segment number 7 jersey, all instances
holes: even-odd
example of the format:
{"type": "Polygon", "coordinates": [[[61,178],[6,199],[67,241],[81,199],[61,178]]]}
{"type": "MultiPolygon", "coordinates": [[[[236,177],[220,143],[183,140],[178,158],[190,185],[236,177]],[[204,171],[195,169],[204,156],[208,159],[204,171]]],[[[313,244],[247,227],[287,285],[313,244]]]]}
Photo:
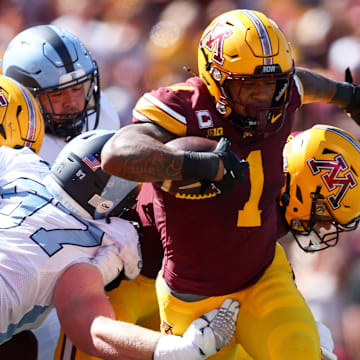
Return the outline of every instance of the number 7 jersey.
{"type": "Polygon", "coordinates": [[[200,136],[218,140],[223,136],[230,139],[232,150],[242,159],[246,159],[250,166],[246,181],[238,185],[235,191],[223,197],[197,200],[179,199],[154,187],[154,211],[157,227],[161,235],[165,254],[162,269],[163,278],[171,288],[178,292],[212,296],[228,294],[246,288],[258,280],[273,260],[277,235],[277,198],[284,181],[282,166],[282,150],[293,124],[294,114],[301,104],[301,87],[297,78],[290,92],[290,100],[285,112],[284,124],[280,131],[269,137],[253,136],[239,128],[233,120],[224,118],[219,115],[205,86],[199,78],[193,77],[184,82],[146,93],[139,100],[133,112],[133,122],[153,122],[178,136],[200,136]]]}
{"type": "Polygon", "coordinates": [[[52,196],[43,184],[44,177],[49,173],[48,165],[29,149],[16,150],[3,146],[0,149],[0,306],[0,345],[22,330],[37,328],[53,306],[53,294],[57,279],[69,265],[79,262],[86,262],[95,257],[100,247],[123,244],[138,254],[138,238],[136,230],[128,221],[113,217],[109,225],[103,220],[87,220],[73,215],[62,207],[52,196]]]}

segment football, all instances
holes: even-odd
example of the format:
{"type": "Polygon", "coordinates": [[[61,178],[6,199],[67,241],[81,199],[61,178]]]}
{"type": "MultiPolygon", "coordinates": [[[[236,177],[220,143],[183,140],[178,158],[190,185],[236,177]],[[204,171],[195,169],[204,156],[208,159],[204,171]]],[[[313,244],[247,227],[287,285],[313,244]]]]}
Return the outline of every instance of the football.
{"type": "MultiPolygon", "coordinates": [[[[196,180],[166,180],[162,182],[153,183],[160,189],[171,194],[176,197],[181,199],[196,200],[206,199],[214,197],[218,194],[219,191],[212,183],[203,194],[200,193],[201,185],[200,181],[196,180]]],[[[214,151],[218,143],[217,141],[202,137],[192,136],[185,137],[181,137],[170,141],[165,145],[181,150],[200,152],[209,152],[214,151]]]]}

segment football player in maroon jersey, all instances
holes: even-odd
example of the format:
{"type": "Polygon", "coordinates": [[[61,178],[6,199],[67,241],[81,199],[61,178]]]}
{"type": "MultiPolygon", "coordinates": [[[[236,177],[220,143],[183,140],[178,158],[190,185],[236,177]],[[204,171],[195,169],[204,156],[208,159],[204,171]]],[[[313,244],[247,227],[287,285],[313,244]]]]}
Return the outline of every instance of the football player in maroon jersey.
{"type": "MultiPolygon", "coordinates": [[[[285,173],[287,180],[280,193],[282,214],[279,219],[279,237],[285,235],[290,229],[301,248],[307,252],[319,251],[336,245],[341,232],[356,230],[359,221],[360,207],[360,187],[353,185],[360,182],[360,143],[344,130],[332,126],[317,125],[301,133],[291,133],[283,151],[285,173]],[[316,197],[312,196],[317,190],[320,195],[316,197]]],[[[138,197],[137,208],[127,213],[126,218],[138,222],[143,236],[142,253],[144,264],[140,275],[132,281],[124,281],[115,289],[107,293],[116,314],[116,319],[141,325],[154,330],[158,329],[160,325],[155,289],[155,277],[161,266],[162,251],[153,213],[153,190],[150,183],[145,183],[142,188],[138,197]]],[[[62,334],[55,360],[92,360],[96,358],[81,352],[62,334]]],[[[332,360],[337,359],[333,353],[334,344],[329,331],[323,324],[317,322],[323,358],[332,360]]],[[[238,347],[238,360],[250,360],[251,358],[238,347]]]]}
{"type": "Polygon", "coordinates": [[[218,359],[236,358],[236,342],[240,343],[254,360],[304,359],[317,360],[321,358],[319,338],[312,314],[294,283],[291,268],[283,250],[276,242],[278,235],[277,197],[284,182],[282,167],[282,149],[291,131],[296,110],[303,104],[314,102],[327,102],[341,107],[359,123],[360,88],[348,83],[334,81],[307,69],[295,68],[288,42],[279,27],[262,13],[249,10],[236,10],[219,15],[205,30],[199,44],[199,77],[194,76],[185,82],[158,89],[145,94],[138,101],[133,112],[133,124],[121,129],[105,146],[102,152],[103,170],[121,177],[142,182],[156,182],[165,180],[198,179],[205,185],[212,182],[219,190],[219,196],[210,199],[190,200],[178,199],[162,190],[154,188],[154,213],[157,227],[160,232],[165,254],[160,275],[157,280],[157,290],[163,329],[181,335],[191,321],[208,309],[216,308],[229,293],[241,303],[236,336],[231,344],[216,355],[218,359]],[[168,147],[165,143],[179,136],[200,136],[220,140],[216,151],[203,153],[184,151],[168,147]]]}

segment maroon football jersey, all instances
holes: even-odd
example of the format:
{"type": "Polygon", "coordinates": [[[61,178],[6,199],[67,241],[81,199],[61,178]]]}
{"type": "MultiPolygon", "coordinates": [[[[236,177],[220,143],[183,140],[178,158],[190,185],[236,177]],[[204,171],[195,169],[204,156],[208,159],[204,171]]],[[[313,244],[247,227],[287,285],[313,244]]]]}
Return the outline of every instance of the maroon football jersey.
{"type": "Polygon", "coordinates": [[[230,139],[232,150],[242,159],[249,161],[249,170],[246,174],[246,181],[238,185],[235,191],[222,197],[198,200],[179,199],[161,190],[154,188],[154,197],[153,202],[156,225],[160,233],[164,249],[164,258],[162,267],[163,277],[170,287],[179,292],[211,296],[222,295],[234,292],[253,284],[263,273],[273,260],[278,232],[278,219],[277,198],[284,181],[282,166],[282,150],[293,124],[294,114],[301,103],[299,91],[294,84],[290,90],[290,100],[286,110],[284,124],[280,131],[270,137],[264,138],[245,133],[230,120],[222,118],[218,113],[203,82],[195,76],[183,83],[156,90],[146,94],[139,100],[134,111],[134,122],[150,120],[179,136],[200,136],[218,140],[223,136],[230,139]]]}

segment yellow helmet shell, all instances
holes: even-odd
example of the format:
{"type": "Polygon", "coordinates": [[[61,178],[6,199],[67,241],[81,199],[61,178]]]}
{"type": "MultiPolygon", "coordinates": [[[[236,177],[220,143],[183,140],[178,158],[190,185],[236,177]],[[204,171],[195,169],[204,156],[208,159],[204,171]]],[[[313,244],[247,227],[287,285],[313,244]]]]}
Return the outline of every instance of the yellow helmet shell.
{"type": "Polygon", "coordinates": [[[313,195],[318,189],[323,198],[317,200],[324,204],[326,209],[324,215],[329,217],[339,224],[346,225],[356,220],[360,215],[360,143],[347,132],[336,127],[325,125],[317,125],[301,133],[288,142],[284,148],[284,171],[290,175],[290,183],[282,189],[282,195],[287,191],[289,202],[285,211],[286,222],[290,225],[294,219],[310,221],[313,195]]]}
{"type": "Polygon", "coordinates": [[[28,147],[39,153],[44,136],[45,128],[44,121],[39,106],[31,93],[17,81],[5,76],[0,75],[0,145],[4,145],[15,148],[28,147]]]}
{"type": "MultiPolygon", "coordinates": [[[[289,44],[285,36],[276,23],[260,12],[249,10],[233,10],[216,17],[205,30],[201,38],[198,51],[198,67],[199,75],[206,85],[216,105],[222,102],[221,97],[222,88],[227,78],[250,77],[255,74],[258,66],[262,67],[262,74],[273,74],[276,68],[277,73],[286,73],[293,70],[294,64],[289,44]]],[[[226,117],[232,112],[225,100],[224,109],[221,114],[226,117]]]]}

